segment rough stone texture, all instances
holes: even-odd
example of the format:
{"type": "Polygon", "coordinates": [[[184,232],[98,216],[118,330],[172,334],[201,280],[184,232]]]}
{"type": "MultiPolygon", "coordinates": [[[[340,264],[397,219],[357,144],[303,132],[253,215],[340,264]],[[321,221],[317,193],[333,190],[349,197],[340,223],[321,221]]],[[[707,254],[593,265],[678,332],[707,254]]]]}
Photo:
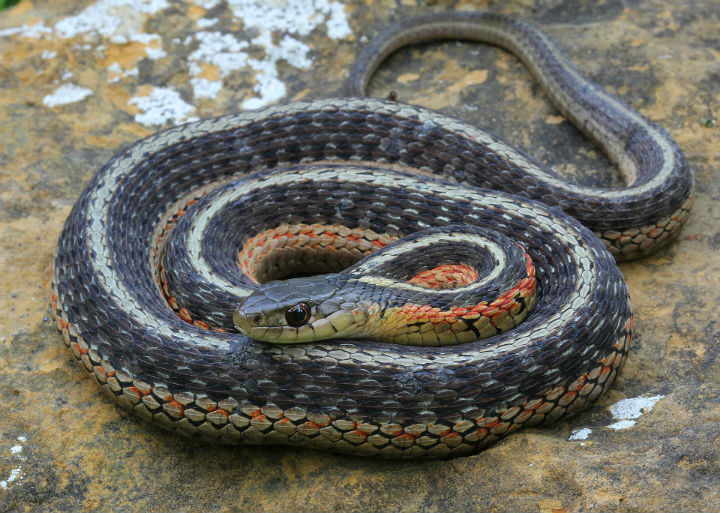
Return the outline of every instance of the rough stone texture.
{"type": "MultiPolygon", "coordinates": [[[[707,127],[720,113],[720,6],[716,1],[618,0],[578,3],[573,0],[417,3],[413,0],[318,2],[306,21],[290,8],[311,2],[285,0],[281,9],[263,18],[257,1],[74,0],[65,2],[27,0],[0,15],[0,468],[0,510],[394,510],[564,511],[569,510],[720,510],[720,315],[719,206],[720,123],[707,127]],[[365,460],[285,448],[215,447],[181,439],[133,418],[105,398],[64,349],[48,317],[50,259],[62,221],[92,173],[122,146],[167,124],[273,102],[334,94],[363,40],[396,19],[449,6],[485,8],[534,20],[559,41],[584,72],[670,130],[685,150],[697,175],[697,202],[678,243],[650,258],[622,266],[635,303],[637,332],[626,367],[610,392],[585,413],[556,425],[517,432],[479,455],[450,461],[414,463],[365,460]],[[617,412],[623,398],[649,397],[634,426],[618,431],[607,426],[634,414],[617,412]],[[583,441],[570,434],[582,428],[593,430],[583,441]],[[225,34],[224,47],[210,46],[217,34],[225,34]],[[273,22],[272,34],[261,27],[273,22]]],[[[516,59],[501,51],[481,45],[448,43],[401,50],[382,67],[371,87],[380,96],[394,88],[405,101],[422,104],[485,125],[583,184],[621,184],[610,164],[553,109],[516,59]]]]}

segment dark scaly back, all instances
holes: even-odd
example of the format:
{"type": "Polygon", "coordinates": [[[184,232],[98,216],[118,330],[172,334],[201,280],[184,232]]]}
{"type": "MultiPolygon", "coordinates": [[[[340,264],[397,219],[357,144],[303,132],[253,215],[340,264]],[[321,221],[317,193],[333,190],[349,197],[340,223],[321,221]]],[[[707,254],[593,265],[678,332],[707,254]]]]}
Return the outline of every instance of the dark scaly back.
{"type": "Polygon", "coordinates": [[[679,231],[687,216],[692,203],[693,181],[692,174],[683,152],[665,129],[652,122],[583,75],[556,44],[530,23],[496,14],[458,11],[432,14],[399,21],[372,40],[362,51],[350,72],[345,91],[351,96],[364,96],[371,78],[384,59],[398,49],[414,43],[451,39],[479,41],[503,47],[518,57],[538,81],[559,111],[602,150],[624,175],[627,187],[620,189],[590,188],[570,183],[530,156],[522,156],[541,173],[531,176],[511,164],[499,167],[494,175],[468,176],[467,184],[505,190],[561,208],[594,231],[605,243],[618,260],[632,259],[648,254],[668,243],[679,231]]]}
{"type": "MultiPolygon", "coordinates": [[[[334,419],[364,418],[369,425],[460,422],[468,416],[496,416],[505,409],[538,397],[554,405],[558,398],[548,392],[584,376],[594,376],[588,395],[560,405],[552,416],[535,415],[536,422],[552,419],[585,406],[609,386],[627,350],[630,310],[625,285],[616,266],[593,236],[566,216],[508,196],[469,189],[446,196],[457,186],[447,183],[433,186],[416,178],[414,196],[406,196],[399,177],[385,179],[382,171],[332,171],[325,186],[314,186],[294,170],[287,175],[288,191],[336,191],[333,201],[354,198],[352,215],[375,230],[397,222],[397,211],[410,229],[446,216],[449,223],[475,218],[509,234],[520,232],[537,265],[541,303],[521,330],[532,334],[520,345],[516,329],[491,341],[501,347],[518,347],[496,351],[490,343],[442,348],[398,348],[370,342],[315,344],[286,349],[255,342],[243,336],[204,331],[179,319],[165,305],[155,281],[151,254],[154,226],[180,198],[214,180],[255,169],[304,161],[381,160],[460,174],[501,157],[453,141],[473,141],[480,135],[474,128],[429,111],[397,103],[372,100],[329,100],[299,103],[189,124],[154,135],[123,152],[98,173],[73,209],[59,240],[55,264],[56,302],[54,312],[68,344],[121,403],[167,427],[230,441],[254,441],[255,430],[200,430],[182,414],[183,408],[202,408],[209,402],[238,405],[227,410],[241,424],[250,420],[249,406],[302,413],[303,420],[322,414],[334,419]],[[577,283],[578,264],[567,250],[565,240],[545,231],[556,225],[570,226],[577,249],[585,248],[597,287],[585,309],[559,328],[543,330],[541,318],[563,308],[577,283]],[[467,203],[470,195],[506,204],[508,209],[478,210],[467,203]],[[387,222],[367,211],[367,197],[395,212],[387,222]],[[152,401],[165,406],[159,412],[134,399],[137,390],[151,390],[152,401]],[[530,209],[549,223],[544,229],[528,226],[523,209],[530,209]],[[592,369],[611,356],[615,366],[608,366],[610,377],[592,369]],[[443,140],[445,154],[426,142],[443,140]],[[357,175],[352,188],[342,183],[357,175]],[[524,370],[530,364],[535,370],[529,376],[524,370]]],[[[497,437],[483,437],[463,443],[458,453],[472,451],[497,437]]],[[[267,443],[291,442],[271,428],[267,443]]],[[[321,448],[322,434],[296,442],[321,448]]],[[[449,455],[450,447],[438,442],[438,450],[427,455],[449,455]]],[[[356,450],[338,444],[337,450],[356,450]]]]}

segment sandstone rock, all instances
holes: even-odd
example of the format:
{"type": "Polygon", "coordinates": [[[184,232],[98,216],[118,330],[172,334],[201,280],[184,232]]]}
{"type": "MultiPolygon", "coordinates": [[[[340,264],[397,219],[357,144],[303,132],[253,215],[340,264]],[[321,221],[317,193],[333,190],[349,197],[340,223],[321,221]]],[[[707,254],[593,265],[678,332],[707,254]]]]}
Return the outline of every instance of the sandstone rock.
{"type": "MultiPolygon", "coordinates": [[[[578,3],[568,0],[525,2],[448,2],[439,7],[416,1],[200,0],[171,2],[166,0],[26,0],[0,15],[0,432],[0,510],[128,509],[133,510],[540,510],[720,510],[719,476],[720,358],[720,283],[717,168],[720,164],[720,124],[705,127],[720,114],[720,42],[717,31],[720,6],[711,0],[685,3],[669,1],[578,3]],[[444,7],[485,8],[534,20],[560,43],[583,71],[669,130],[685,150],[696,172],[697,198],[690,220],[676,244],[646,260],[622,265],[635,304],[637,332],[627,364],[612,389],[589,410],[557,425],[518,431],[479,455],[447,461],[415,463],[374,461],[285,448],[216,447],[182,439],[133,418],[106,399],[65,350],[48,318],[50,262],[56,238],[73,202],[95,170],[123,146],[162,127],[196,118],[289,100],[336,94],[363,41],[396,19],[444,7]]],[[[483,45],[448,42],[402,50],[386,62],[371,85],[371,93],[384,97],[393,88],[404,101],[421,104],[487,126],[570,177],[586,184],[620,185],[619,173],[552,107],[515,57],[483,45]]]]}

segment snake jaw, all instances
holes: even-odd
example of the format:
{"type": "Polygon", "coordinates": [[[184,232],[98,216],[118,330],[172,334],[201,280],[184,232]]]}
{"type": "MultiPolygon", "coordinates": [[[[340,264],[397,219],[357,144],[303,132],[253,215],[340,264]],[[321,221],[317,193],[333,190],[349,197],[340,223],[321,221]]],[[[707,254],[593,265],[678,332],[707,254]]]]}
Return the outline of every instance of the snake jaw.
{"type": "Polygon", "coordinates": [[[236,308],[232,319],[238,329],[253,339],[277,343],[290,343],[308,341],[307,323],[297,327],[288,326],[285,317],[285,311],[297,303],[294,303],[278,307],[275,303],[271,303],[265,295],[254,293],[236,308]]]}
{"type": "Polygon", "coordinates": [[[254,339],[274,343],[299,343],[338,337],[336,326],[346,326],[346,322],[339,313],[338,304],[332,300],[339,287],[327,274],[268,283],[260,286],[241,303],[237,307],[233,316],[233,321],[239,330],[254,339]],[[298,306],[307,311],[307,316],[303,319],[294,319],[298,306]],[[299,321],[294,325],[293,320],[299,321]]]}
{"type": "Polygon", "coordinates": [[[235,310],[233,320],[239,330],[254,339],[274,343],[299,343],[331,339],[358,337],[373,337],[372,320],[380,317],[381,307],[376,303],[361,300],[356,303],[339,303],[336,298],[342,287],[334,283],[328,275],[292,279],[280,282],[271,282],[260,287],[246,298],[235,310]],[[302,304],[309,308],[309,316],[302,325],[294,326],[289,324],[286,313],[291,309],[302,304]]]}

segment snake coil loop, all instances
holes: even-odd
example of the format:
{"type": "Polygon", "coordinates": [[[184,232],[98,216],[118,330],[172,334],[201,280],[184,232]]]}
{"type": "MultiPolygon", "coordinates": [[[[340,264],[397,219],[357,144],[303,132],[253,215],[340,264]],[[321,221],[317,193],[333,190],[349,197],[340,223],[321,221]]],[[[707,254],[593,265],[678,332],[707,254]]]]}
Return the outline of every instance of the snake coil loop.
{"type": "Polygon", "coordinates": [[[375,67],[393,50],[415,41],[442,38],[478,39],[508,48],[526,64],[563,114],[605,150],[628,179],[627,189],[595,189],[567,183],[542,165],[485,130],[424,108],[387,100],[346,98],[298,102],[194,122],[157,133],[120,152],[94,176],[70,213],[59,239],[54,260],[52,311],[65,343],[96,381],[122,405],[146,420],[188,436],[229,443],[284,444],[383,457],[445,457],[472,453],[522,426],[551,422],[588,406],[610,386],[627,354],[634,326],[627,288],[614,260],[642,256],[671,241],[686,218],[692,199],[692,176],[682,153],[668,133],[581,75],[549,38],[531,24],[488,13],[444,13],[401,22],[369,44],[350,75],[350,91],[362,95],[375,67]],[[446,261],[426,249],[424,236],[442,240],[461,256],[477,245],[475,227],[487,227],[514,240],[507,251],[527,251],[509,285],[494,288],[495,299],[440,304],[438,298],[475,290],[500,253],[487,244],[486,255],[446,261]],[[236,331],[233,315],[239,303],[238,326],[261,338],[295,333],[296,340],[323,337],[380,319],[393,330],[402,317],[406,343],[451,341],[456,345],[427,347],[354,339],[286,345],[263,343],[236,331]],[[263,299],[282,306],[276,313],[252,309],[249,297],[261,289],[263,299]],[[351,271],[258,286],[258,282],[305,273],[333,273],[349,266],[351,271]],[[354,285],[338,296],[339,275],[354,285]],[[410,251],[403,261],[390,258],[397,248],[410,251]],[[267,317],[291,326],[256,325],[267,317]],[[492,338],[470,341],[464,336],[494,334],[492,338]],[[458,224],[469,226],[470,234],[459,236],[458,224]],[[377,259],[363,259],[377,248],[377,259]]]}

